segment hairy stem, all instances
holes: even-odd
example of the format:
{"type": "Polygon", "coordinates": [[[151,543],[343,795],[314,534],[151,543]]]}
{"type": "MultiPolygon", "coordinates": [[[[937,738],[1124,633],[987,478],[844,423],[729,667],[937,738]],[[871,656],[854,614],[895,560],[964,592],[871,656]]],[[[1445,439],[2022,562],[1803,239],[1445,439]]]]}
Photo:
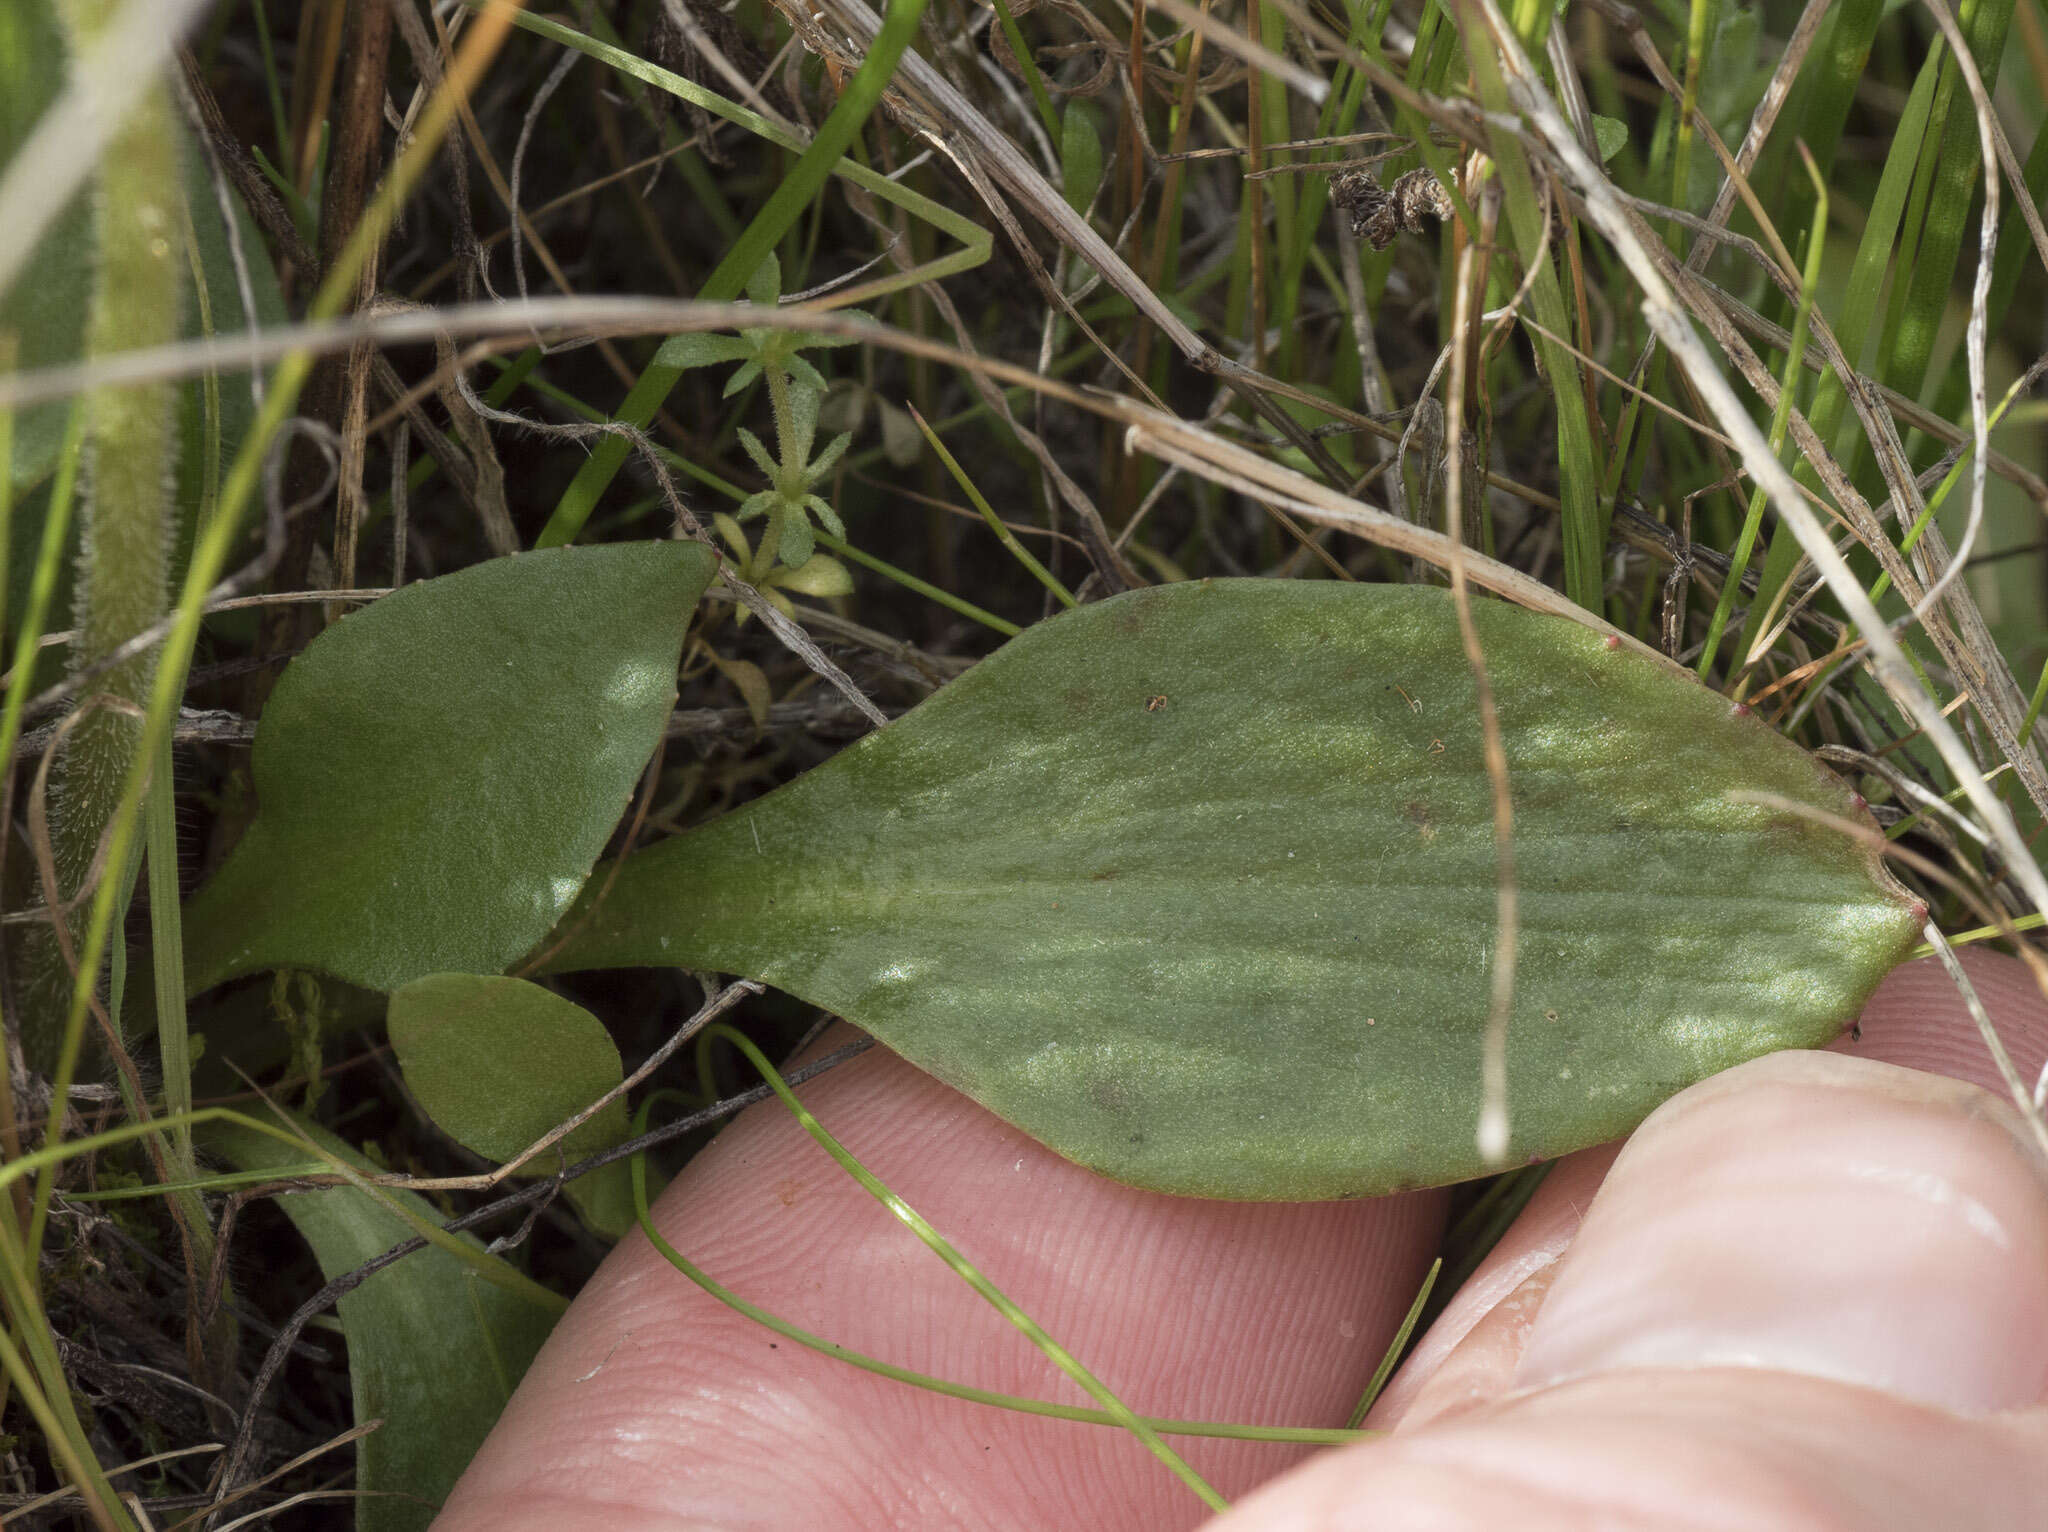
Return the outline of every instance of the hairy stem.
{"type": "MultiPolygon", "coordinates": [[[[74,671],[83,671],[160,617],[165,610],[177,443],[174,384],[95,388],[86,395],[81,534],[75,605],[74,671]]],[[[186,266],[181,244],[179,135],[168,92],[160,86],[141,94],[110,142],[92,191],[96,270],[84,344],[88,357],[172,342],[178,334],[186,266]]],[[[153,659],[146,654],[94,677],[52,780],[50,853],[61,898],[75,901],[91,871],[102,834],[138,746],[139,720],[132,711],[147,700],[153,659]]],[[[24,1000],[24,1046],[32,1063],[48,1070],[57,1060],[70,984],[67,966],[54,941],[30,957],[24,1000]]],[[[81,51],[112,10],[109,0],[64,0],[58,10],[76,51],[81,51]]]]}

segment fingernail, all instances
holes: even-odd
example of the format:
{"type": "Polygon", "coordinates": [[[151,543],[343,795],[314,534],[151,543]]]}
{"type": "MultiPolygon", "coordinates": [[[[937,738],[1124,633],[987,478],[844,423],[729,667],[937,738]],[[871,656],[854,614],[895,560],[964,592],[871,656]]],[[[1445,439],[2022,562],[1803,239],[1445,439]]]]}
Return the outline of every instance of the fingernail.
{"type": "Polygon", "coordinates": [[[1674,1098],[1640,1129],[1608,1176],[1537,1317],[1514,1382],[1522,1390],[1623,1368],[1750,1366],[1828,1377],[1969,1414],[2034,1404],[2048,1397],[2048,1172],[2012,1107],[1959,1082],[1860,1059],[1787,1052],[1745,1065],[1674,1098]]]}

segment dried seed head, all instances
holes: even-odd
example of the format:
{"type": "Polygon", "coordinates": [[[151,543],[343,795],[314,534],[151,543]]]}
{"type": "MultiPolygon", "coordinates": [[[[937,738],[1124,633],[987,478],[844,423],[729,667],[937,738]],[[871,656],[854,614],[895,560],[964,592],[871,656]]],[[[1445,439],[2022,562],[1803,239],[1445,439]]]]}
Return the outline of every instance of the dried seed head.
{"type": "Polygon", "coordinates": [[[1443,219],[1454,211],[1448,194],[1427,168],[1411,170],[1395,180],[1391,188],[1382,187],[1371,174],[1363,170],[1347,170],[1332,177],[1330,187],[1332,201],[1349,214],[1353,235],[1366,240],[1375,251],[1385,249],[1399,233],[1424,233],[1424,218],[1443,219]]]}

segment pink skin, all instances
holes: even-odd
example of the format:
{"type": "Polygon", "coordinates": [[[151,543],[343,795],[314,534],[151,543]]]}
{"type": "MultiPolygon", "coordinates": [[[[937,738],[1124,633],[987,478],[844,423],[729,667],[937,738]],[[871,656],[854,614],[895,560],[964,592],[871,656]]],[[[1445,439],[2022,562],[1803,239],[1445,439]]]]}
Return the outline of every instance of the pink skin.
{"type": "MultiPolygon", "coordinates": [[[[1938,968],[1922,962],[1888,978],[1841,1055],[1783,1054],[1717,1077],[1668,1104],[1629,1142],[1568,1157],[1418,1348],[1373,1413],[1387,1438],[1336,1451],[1173,1437],[1195,1468],[1238,1504],[1217,1529],[1660,1529],[2011,1528],[2048,1523],[2048,1163],[2018,1130],[1978,1038],[1938,968]],[[1999,1088],[1993,1097],[1914,1069],[1999,1088]]],[[[1125,1433],[957,1402],[871,1376],[771,1335],[702,1294],[635,1235],[621,1244],[561,1323],[437,1524],[438,1529],[916,1528],[1175,1528],[1203,1522],[1201,1504],[1125,1433]]],[[[805,1089],[822,1122],[1135,1409],[1159,1415],[1276,1423],[1340,1423],[1383,1349],[1440,1234],[1445,1198],[1436,1191],[1349,1205],[1220,1204],[1139,1194],[1075,1169],[879,1049],[805,1089]]],[[[770,1104],[747,1113],[666,1192],[655,1212],[664,1233],[711,1274],[766,1308],[859,1351],[979,1386],[1080,1403],[1076,1390],[770,1104]]],[[[2016,961],[1973,953],[1965,961],[2029,1086],[2048,1053],[2048,1009],[2016,961]]]]}

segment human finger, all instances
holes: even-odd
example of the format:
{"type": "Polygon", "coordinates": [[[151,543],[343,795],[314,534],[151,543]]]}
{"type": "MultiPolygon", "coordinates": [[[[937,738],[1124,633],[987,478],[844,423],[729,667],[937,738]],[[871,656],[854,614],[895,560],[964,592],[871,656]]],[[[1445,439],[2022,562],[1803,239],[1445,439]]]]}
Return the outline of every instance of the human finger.
{"type": "MultiPolygon", "coordinates": [[[[616,1249],[553,1333],[436,1526],[459,1529],[670,1527],[1015,1527],[1192,1526],[1205,1507],[1124,1431],[1021,1416],[876,1377],[772,1335],[695,1288],[636,1233],[616,1249]]],[[[1235,1204],[1166,1197],[1120,1186],[1075,1167],[879,1048],[803,1088],[803,1099],[857,1156],[1138,1412],[1277,1425],[1342,1421],[1379,1359],[1439,1238],[1445,1198],[1439,1191],[1335,1205],[1235,1204]]],[[[720,1281],[774,1313],[855,1350],[974,1386],[1064,1402],[1086,1402],[1073,1385],[832,1163],[777,1103],[745,1113],[663,1195],[653,1216],[667,1238],[720,1281]]],[[[1173,1443],[1224,1495],[1237,1495],[1304,1455],[1304,1448],[1179,1438],[1173,1443]]]]}
{"type": "Polygon", "coordinates": [[[2040,1523],[2048,1504],[2048,1302],[2038,1278],[2048,1254],[2048,1161],[2013,1106],[1971,1085],[1890,1065],[1818,1053],[1785,1053],[1734,1069],[1667,1102],[1622,1150],[1564,1256],[1541,1274],[1548,1290],[1520,1316],[1513,1368],[1493,1397],[1448,1408],[1420,1399],[1390,1436],[1322,1458],[1252,1497],[1215,1532],[1519,1528],[2007,1528],[2040,1523]]]}
{"type": "MultiPolygon", "coordinates": [[[[1611,1143],[1568,1156],[1551,1170],[1525,1210],[1416,1346],[1372,1413],[1371,1425],[1388,1428],[1479,1406],[1505,1392],[1559,1257],[1565,1254],[1621,1146],[1611,1143]]],[[[1903,964],[1884,979],[1852,1028],[1828,1051],[1931,1071],[2004,1095],[2006,1084],[1945,968],[1932,957],[1903,964]]],[[[2034,1081],[2048,1057],[2048,1008],[2030,970],[2015,958],[1979,950],[1964,950],[1960,960],[2023,1080],[2034,1081]]]]}

